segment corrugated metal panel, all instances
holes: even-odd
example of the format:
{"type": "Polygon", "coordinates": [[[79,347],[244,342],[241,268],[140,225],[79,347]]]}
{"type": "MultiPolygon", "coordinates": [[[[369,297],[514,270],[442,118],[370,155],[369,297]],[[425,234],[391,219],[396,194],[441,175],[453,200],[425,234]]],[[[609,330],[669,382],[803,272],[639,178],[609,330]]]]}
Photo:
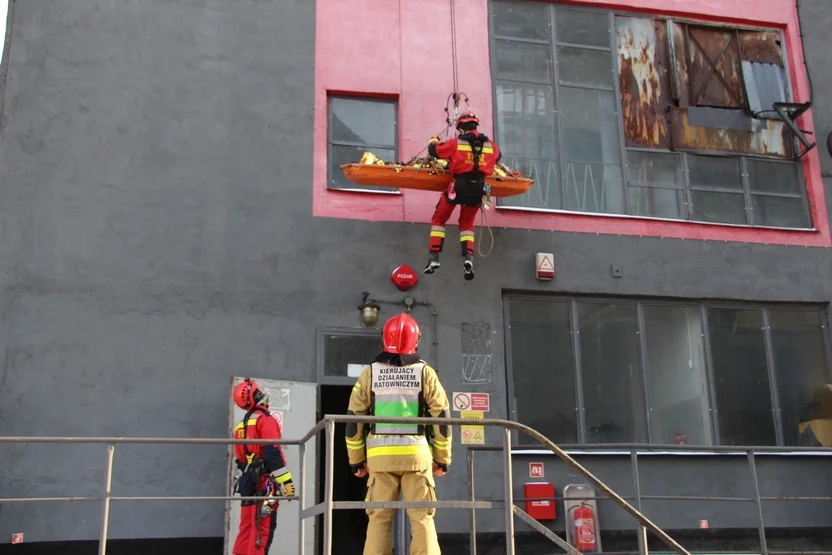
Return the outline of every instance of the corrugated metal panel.
{"type": "Polygon", "coordinates": [[[710,27],[699,27],[687,25],[688,53],[690,67],[691,105],[738,108],[745,108],[745,95],[742,80],[737,32],[710,27]]]}
{"type": "Polygon", "coordinates": [[[671,108],[671,144],[673,150],[718,151],[791,159],[793,155],[791,134],[782,121],[764,120],[765,127],[754,133],[740,130],[699,127],[691,125],[688,119],[687,108],[671,108]]]}
{"type": "Polygon", "coordinates": [[[787,96],[785,69],[775,64],[741,61],[749,107],[756,117],[767,119],[780,119],[778,115],[772,111],[773,103],[778,102],[787,102],[787,96]]]}
{"type": "Polygon", "coordinates": [[[617,51],[619,59],[619,80],[626,147],[639,146],[669,148],[668,109],[671,105],[669,72],[668,67],[666,27],[665,22],[641,18],[620,17],[616,19],[617,39],[617,51]]]}

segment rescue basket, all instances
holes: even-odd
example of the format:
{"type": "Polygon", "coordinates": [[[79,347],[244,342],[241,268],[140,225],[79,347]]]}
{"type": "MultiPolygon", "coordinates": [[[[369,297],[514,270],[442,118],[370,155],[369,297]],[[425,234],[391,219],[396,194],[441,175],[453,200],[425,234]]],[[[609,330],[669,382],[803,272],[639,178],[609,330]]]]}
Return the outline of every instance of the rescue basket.
{"type": "MultiPolygon", "coordinates": [[[[393,187],[403,189],[410,189],[439,192],[446,190],[452,179],[452,174],[447,171],[447,161],[430,157],[415,159],[405,164],[385,163],[370,152],[366,152],[359,163],[348,163],[340,166],[346,178],[356,184],[367,186],[393,187]]],[[[527,193],[533,184],[533,179],[511,170],[502,164],[498,164],[493,175],[486,177],[485,182],[490,188],[489,194],[493,197],[506,197],[527,193]]]]}

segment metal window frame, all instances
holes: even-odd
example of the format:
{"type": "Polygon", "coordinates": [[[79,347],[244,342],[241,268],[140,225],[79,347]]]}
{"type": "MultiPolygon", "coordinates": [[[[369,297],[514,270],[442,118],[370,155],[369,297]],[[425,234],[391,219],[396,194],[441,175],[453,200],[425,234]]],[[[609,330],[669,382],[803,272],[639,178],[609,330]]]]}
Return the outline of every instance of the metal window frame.
{"type": "MultiPolygon", "coordinates": [[[[315,356],[316,376],[320,393],[320,386],[353,386],[357,378],[346,376],[334,376],[325,374],[325,345],[327,336],[348,337],[364,337],[368,338],[379,337],[379,330],[374,328],[327,327],[319,327],[316,331],[316,351],[315,356]]],[[[367,361],[369,366],[371,361],[367,361]]]]}
{"type": "Polygon", "coordinates": [[[327,93],[327,189],[331,191],[356,191],[360,192],[387,195],[402,195],[401,191],[397,187],[390,191],[382,190],[372,187],[367,187],[356,184],[348,187],[332,187],[331,161],[333,157],[333,146],[363,147],[369,149],[377,148],[390,149],[394,150],[394,158],[398,161],[399,153],[399,103],[398,99],[375,97],[353,96],[341,94],[331,94],[327,93]],[[346,100],[358,102],[381,104],[391,104],[393,108],[393,115],[394,145],[388,145],[334,140],[332,136],[332,121],[334,113],[332,107],[332,99],[346,100]]]}
{"type": "MultiPolygon", "coordinates": [[[[635,17],[647,19],[663,19],[668,22],[735,31],[758,31],[779,32],[786,76],[787,95],[791,102],[794,97],[794,85],[791,79],[789,53],[782,29],[777,29],[770,26],[715,22],[710,22],[691,18],[664,16],[660,14],[649,14],[619,9],[565,5],[560,6],[570,10],[609,14],[610,20],[609,30],[615,100],[615,114],[618,120],[623,196],[625,214],[566,210],[563,163],[563,145],[558,87],[587,88],[578,86],[560,84],[557,69],[557,46],[573,46],[595,50],[606,50],[606,48],[557,42],[555,14],[558,4],[549,4],[550,40],[553,70],[551,83],[555,100],[556,145],[561,183],[560,188],[561,208],[555,209],[505,205],[498,199],[495,207],[500,210],[516,210],[557,214],[561,213],[610,217],[620,217],[674,222],[683,221],[700,224],[747,228],[810,231],[815,230],[809,203],[805,171],[800,161],[781,160],[796,164],[802,189],[800,197],[803,201],[805,220],[809,226],[800,228],[759,225],[753,224],[753,204],[746,194],[745,202],[746,224],[739,224],[701,221],[692,218],[693,208],[687,160],[689,154],[740,158],[740,163],[744,167],[746,158],[762,158],[752,155],[744,155],[714,151],[702,151],[692,152],[663,149],[645,149],[654,152],[681,155],[685,192],[685,219],[632,214],[629,206],[626,151],[643,149],[626,147],[621,114],[621,104],[620,85],[617,76],[618,69],[616,33],[616,17],[635,17]]],[[[543,3],[535,0],[488,0],[489,11],[488,22],[490,58],[492,73],[492,96],[496,99],[495,52],[495,39],[508,40],[545,44],[543,40],[498,36],[494,32],[493,11],[491,7],[494,3],[524,5],[543,3]]],[[[492,106],[495,137],[498,133],[499,119],[497,103],[493,101],[492,106]]]]}
{"type": "Polygon", "coordinates": [[[649,383],[649,363],[647,359],[647,341],[643,308],[651,306],[697,309],[703,346],[704,365],[702,369],[709,416],[710,441],[706,446],[724,447],[720,427],[708,310],[712,308],[730,308],[744,310],[760,310],[762,316],[766,362],[772,406],[772,415],[777,447],[785,444],[779,400],[779,394],[770,328],[769,310],[787,310],[819,313],[827,367],[827,376],[832,383],[832,339],[829,332],[830,313],[832,309],[832,303],[764,302],[711,299],[681,299],[666,297],[639,297],[608,295],[600,296],[576,294],[553,294],[514,290],[502,290],[504,323],[506,375],[509,411],[516,421],[517,416],[511,343],[510,307],[513,300],[521,300],[543,302],[568,302],[569,309],[571,342],[573,354],[573,377],[577,422],[578,444],[587,444],[586,410],[583,393],[583,376],[580,343],[580,320],[577,303],[609,304],[636,303],[641,376],[644,393],[644,416],[647,427],[646,432],[649,444],[653,443],[651,408],[651,391],[649,383]]]}

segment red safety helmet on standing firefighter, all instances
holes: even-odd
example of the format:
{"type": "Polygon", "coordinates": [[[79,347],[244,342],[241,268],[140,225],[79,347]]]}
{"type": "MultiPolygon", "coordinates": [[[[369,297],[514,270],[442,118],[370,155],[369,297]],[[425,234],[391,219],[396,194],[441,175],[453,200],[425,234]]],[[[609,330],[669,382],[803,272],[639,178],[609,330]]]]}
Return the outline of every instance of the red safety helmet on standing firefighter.
{"type": "Polygon", "coordinates": [[[418,323],[406,313],[400,313],[387,321],[384,326],[383,331],[383,350],[388,353],[393,354],[412,354],[416,352],[420,338],[420,329],[418,323]]]}
{"type": "Polygon", "coordinates": [[[258,405],[267,405],[268,401],[268,397],[262,389],[257,385],[255,381],[247,377],[245,380],[236,386],[233,393],[233,398],[236,405],[242,409],[249,410],[258,405]]]}

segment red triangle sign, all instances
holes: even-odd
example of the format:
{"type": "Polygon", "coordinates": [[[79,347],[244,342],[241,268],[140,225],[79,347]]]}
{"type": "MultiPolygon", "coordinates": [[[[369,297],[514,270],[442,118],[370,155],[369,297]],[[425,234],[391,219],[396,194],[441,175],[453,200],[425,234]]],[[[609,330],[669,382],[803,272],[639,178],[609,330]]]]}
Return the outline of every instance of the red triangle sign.
{"type": "Polygon", "coordinates": [[[538,271],[549,272],[553,272],[554,268],[553,264],[548,255],[543,256],[540,264],[537,269],[538,271]]]}

